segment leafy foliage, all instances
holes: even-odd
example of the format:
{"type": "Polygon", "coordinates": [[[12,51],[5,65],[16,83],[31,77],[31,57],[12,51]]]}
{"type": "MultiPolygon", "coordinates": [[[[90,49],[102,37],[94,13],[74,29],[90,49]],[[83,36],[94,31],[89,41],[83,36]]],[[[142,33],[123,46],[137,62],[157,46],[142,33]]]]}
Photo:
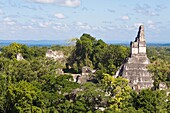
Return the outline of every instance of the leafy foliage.
{"type": "Polygon", "coordinates": [[[165,61],[160,59],[155,60],[152,64],[151,63],[148,67],[149,71],[153,74],[154,84],[155,88],[157,89],[159,88],[159,84],[162,82],[168,83],[167,84],[169,87],[170,85],[170,62],[165,61]]]}
{"type": "Polygon", "coordinates": [[[68,59],[68,64],[74,69],[78,72],[81,72],[81,70],[83,66],[87,66],[99,70],[97,71],[102,71],[102,73],[106,73],[114,75],[116,71],[120,66],[124,60],[129,54],[129,48],[125,47],[126,46],[114,45],[109,45],[105,43],[105,42],[101,40],[97,40],[93,37],[88,34],[84,34],[79,38],[81,39],[77,39],[75,49],[72,53],[72,54],[68,59]]]}
{"type": "Polygon", "coordinates": [[[167,106],[166,99],[167,99],[166,97],[166,93],[163,91],[155,90],[157,91],[152,91],[148,89],[146,90],[142,90],[137,97],[135,101],[136,101],[135,104],[136,108],[141,109],[145,112],[149,112],[153,113],[157,112],[162,113],[167,113],[167,108],[166,110],[167,106]]]}
{"type": "Polygon", "coordinates": [[[109,104],[110,108],[111,108],[116,111],[120,111],[120,110],[129,106],[131,106],[128,104],[130,104],[129,102],[131,97],[130,92],[131,94],[132,90],[128,84],[128,80],[124,78],[118,77],[120,78],[114,78],[111,76],[107,74],[105,74],[103,80],[102,78],[102,83],[104,87],[105,88],[103,88],[106,93],[110,96],[109,104]]]}
{"type": "Polygon", "coordinates": [[[8,46],[3,47],[0,56],[0,113],[71,113],[146,113],[144,112],[153,113],[157,112],[162,113],[166,113],[170,112],[170,96],[164,91],[157,90],[160,82],[164,82],[169,85],[170,66],[169,55],[169,48],[158,48],[150,47],[147,51],[152,64],[148,66],[148,70],[153,73],[155,89],[145,89],[138,93],[132,90],[128,84],[128,80],[124,78],[115,78],[113,76],[124,60],[129,54],[129,48],[121,45],[109,45],[104,42],[93,37],[88,34],[83,34],[80,39],[76,39],[76,46],[63,46],[41,47],[29,47],[25,45],[14,43],[8,46]],[[76,83],[70,74],[66,74],[60,75],[56,72],[58,68],[62,69],[65,68],[64,63],[45,58],[45,53],[47,49],[58,50],[62,50],[67,57],[67,68],[73,72],[80,73],[83,66],[88,66],[97,70],[95,76],[99,83],[88,82],[83,84],[76,83]],[[24,60],[17,61],[15,56],[19,53],[23,54],[24,60]]]}

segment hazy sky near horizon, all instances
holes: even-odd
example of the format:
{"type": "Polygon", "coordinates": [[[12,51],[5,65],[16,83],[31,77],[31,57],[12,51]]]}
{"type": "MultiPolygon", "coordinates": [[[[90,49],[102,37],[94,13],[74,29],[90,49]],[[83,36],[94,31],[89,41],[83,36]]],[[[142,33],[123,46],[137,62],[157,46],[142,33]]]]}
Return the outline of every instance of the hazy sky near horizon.
{"type": "Polygon", "coordinates": [[[127,42],[132,41],[136,37],[139,25],[143,24],[145,27],[145,37],[148,42],[170,42],[170,0],[0,0],[0,40],[67,40],[76,37],[80,37],[84,33],[90,34],[98,39],[102,39],[106,41],[111,40],[121,42],[127,42]]]}

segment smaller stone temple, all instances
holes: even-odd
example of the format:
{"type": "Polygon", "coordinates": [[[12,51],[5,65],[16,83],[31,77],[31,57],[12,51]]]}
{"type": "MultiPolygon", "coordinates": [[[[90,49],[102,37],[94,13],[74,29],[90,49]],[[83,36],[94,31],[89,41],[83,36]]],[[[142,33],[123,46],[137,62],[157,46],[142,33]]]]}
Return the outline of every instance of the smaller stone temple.
{"type": "Polygon", "coordinates": [[[142,24],[139,28],[139,29],[136,39],[135,37],[135,41],[130,43],[130,50],[131,48],[130,56],[131,57],[127,58],[120,68],[118,72],[117,71],[118,76],[121,76],[128,79],[129,80],[129,84],[134,90],[139,91],[142,89],[149,88],[153,87],[153,82],[151,73],[149,73],[146,67],[150,62],[147,56],[146,51],[146,44],[144,32],[144,27],[142,24]]]}
{"type": "Polygon", "coordinates": [[[61,51],[54,51],[50,49],[46,52],[46,57],[49,58],[51,58],[57,60],[64,59],[65,57],[63,52],[61,51]]]}

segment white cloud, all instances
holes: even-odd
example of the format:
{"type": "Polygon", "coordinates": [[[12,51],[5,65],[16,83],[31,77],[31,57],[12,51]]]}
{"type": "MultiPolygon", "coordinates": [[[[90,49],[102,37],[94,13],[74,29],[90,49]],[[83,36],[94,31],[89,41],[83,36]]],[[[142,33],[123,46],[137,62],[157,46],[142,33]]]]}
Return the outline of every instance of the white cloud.
{"type": "Polygon", "coordinates": [[[148,28],[152,29],[156,29],[156,25],[153,21],[149,20],[147,21],[148,27],[148,28]]]}
{"type": "MultiPolygon", "coordinates": [[[[130,30],[134,30],[134,26],[124,25],[123,28],[130,31],[130,30]]],[[[139,23],[140,24],[140,23],[139,23]]],[[[138,25],[138,24],[137,25],[138,25]]],[[[139,27],[139,26],[138,27],[139,27]]]]}
{"type": "Polygon", "coordinates": [[[76,22],[77,27],[78,26],[81,26],[85,24],[81,22],[76,22]]]}
{"type": "Polygon", "coordinates": [[[54,0],[31,0],[31,1],[39,3],[54,3],[56,1],[54,0]]]}
{"type": "Polygon", "coordinates": [[[12,25],[16,24],[16,22],[12,20],[8,17],[7,17],[3,19],[4,23],[8,25],[12,25]]]}
{"type": "Polygon", "coordinates": [[[52,27],[54,30],[61,31],[65,31],[69,30],[69,26],[66,24],[58,23],[54,23],[54,26],[52,27]]]}
{"type": "Polygon", "coordinates": [[[43,23],[39,23],[39,26],[42,27],[47,27],[52,24],[50,23],[52,22],[45,22],[43,23]]]}
{"type": "Polygon", "coordinates": [[[29,25],[23,25],[22,28],[25,29],[33,29],[33,26],[29,25]]]}
{"type": "Polygon", "coordinates": [[[58,13],[54,14],[54,16],[60,19],[64,19],[65,17],[66,16],[62,13],[58,13]]]}
{"type": "Polygon", "coordinates": [[[122,16],[122,20],[129,20],[129,16],[122,16]]]}
{"type": "Polygon", "coordinates": [[[73,26],[76,26],[76,29],[79,30],[84,30],[82,31],[87,30],[100,32],[98,31],[106,31],[106,28],[102,26],[96,26],[90,25],[87,23],[82,22],[78,21],[79,22],[75,22],[74,21],[73,26]]]}
{"type": "Polygon", "coordinates": [[[31,23],[32,22],[34,23],[38,21],[35,19],[31,19],[31,23]]]}
{"type": "Polygon", "coordinates": [[[149,26],[148,24],[148,28],[152,29],[156,29],[156,26],[154,24],[150,24],[149,26]]]}
{"type": "Polygon", "coordinates": [[[8,17],[7,17],[3,19],[5,22],[10,21],[12,20],[8,17]]]}
{"type": "Polygon", "coordinates": [[[6,23],[9,25],[14,25],[16,23],[12,21],[11,21],[6,23]]]}
{"type": "Polygon", "coordinates": [[[78,22],[75,23],[75,24],[78,28],[85,29],[91,29],[91,26],[86,23],[78,22]]]}
{"type": "Polygon", "coordinates": [[[151,16],[159,16],[159,14],[155,13],[157,12],[151,11],[146,12],[151,16]]]}
{"type": "Polygon", "coordinates": [[[60,0],[62,1],[61,4],[62,6],[75,7],[79,6],[81,2],[79,1],[81,0],[60,0]]]}
{"type": "Polygon", "coordinates": [[[153,24],[153,21],[149,20],[146,22],[149,24],[153,24]]]}
{"type": "Polygon", "coordinates": [[[40,3],[54,4],[55,4],[68,7],[75,7],[80,6],[81,3],[80,0],[31,0],[29,1],[40,3]]]}
{"type": "Polygon", "coordinates": [[[94,30],[97,31],[106,31],[106,28],[102,26],[94,26],[90,28],[94,30]]]}

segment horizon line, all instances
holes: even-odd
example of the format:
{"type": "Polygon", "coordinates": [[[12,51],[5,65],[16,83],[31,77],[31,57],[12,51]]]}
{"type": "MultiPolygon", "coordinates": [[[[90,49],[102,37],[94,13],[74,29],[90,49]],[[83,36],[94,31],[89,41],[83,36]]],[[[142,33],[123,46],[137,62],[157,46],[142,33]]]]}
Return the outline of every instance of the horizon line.
{"type": "MultiPolygon", "coordinates": [[[[34,42],[39,41],[68,41],[71,39],[67,39],[63,40],[65,39],[51,40],[45,39],[35,40],[33,39],[29,40],[25,39],[27,40],[17,39],[12,40],[6,39],[8,40],[1,39],[0,41],[36,41],[34,42]]],[[[118,43],[129,43],[132,41],[126,41],[112,40],[103,40],[104,42],[109,43],[109,41],[113,43],[113,42],[118,43]]],[[[170,42],[153,42],[147,41],[147,43],[152,43],[165,44],[170,44],[170,42]]]]}

